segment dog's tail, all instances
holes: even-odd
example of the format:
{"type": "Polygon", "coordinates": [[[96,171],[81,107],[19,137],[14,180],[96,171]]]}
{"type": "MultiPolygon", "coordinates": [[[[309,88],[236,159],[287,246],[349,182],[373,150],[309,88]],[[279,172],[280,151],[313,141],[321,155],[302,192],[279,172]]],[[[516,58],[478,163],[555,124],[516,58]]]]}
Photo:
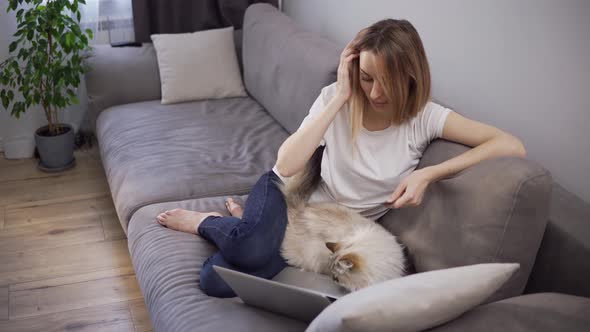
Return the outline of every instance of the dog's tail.
{"type": "Polygon", "coordinates": [[[283,184],[279,184],[279,188],[283,194],[288,207],[289,208],[297,210],[303,208],[310,197],[321,181],[321,160],[325,146],[319,146],[304,167],[304,169],[292,176],[286,179],[283,184]]]}

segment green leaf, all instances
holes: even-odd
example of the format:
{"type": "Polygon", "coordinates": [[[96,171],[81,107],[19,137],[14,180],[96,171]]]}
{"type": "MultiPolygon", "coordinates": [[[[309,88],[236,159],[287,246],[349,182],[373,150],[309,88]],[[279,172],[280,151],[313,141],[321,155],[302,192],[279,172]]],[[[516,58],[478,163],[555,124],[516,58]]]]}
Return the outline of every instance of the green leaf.
{"type": "Polygon", "coordinates": [[[66,35],[66,45],[69,47],[74,46],[72,45],[74,42],[75,37],[74,34],[72,32],[68,32],[66,35]]]}
{"type": "Polygon", "coordinates": [[[28,55],[28,50],[24,48],[21,48],[18,53],[18,56],[16,56],[20,59],[23,59],[27,57],[28,55]]]}
{"type": "Polygon", "coordinates": [[[16,102],[13,106],[11,113],[11,115],[16,116],[14,117],[20,118],[20,114],[24,112],[25,111],[25,107],[24,103],[20,102],[16,102]]]}
{"type": "Polygon", "coordinates": [[[6,95],[2,95],[1,97],[2,101],[2,106],[6,109],[8,109],[9,103],[9,101],[6,95]]]}
{"type": "Polygon", "coordinates": [[[15,10],[17,7],[17,1],[15,0],[9,0],[9,5],[7,9],[7,12],[11,10],[15,10]]]}
{"type": "MultiPolygon", "coordinates": [[[[18,30],[22,32],[26,32],[22,30],[27,24],[27,22],[22,21],[24,22],[20,22],[17,27],[17,31],[18,30]]],[[[17,33],[18,35],[18,32],[17,33]]]]}
{"type": "Polygon", "coordinates": [[[17,48],[18,44],[15,40],[14,42],[11,42],[9,48],[9,53],[11,53],[17,48]]]}
{"type": "Polygon", "coordinates": [[[93,31],[89,29],[86,29],[85,31],[88,36],[88,38],[92,40],[93,38],[93,31]]]}

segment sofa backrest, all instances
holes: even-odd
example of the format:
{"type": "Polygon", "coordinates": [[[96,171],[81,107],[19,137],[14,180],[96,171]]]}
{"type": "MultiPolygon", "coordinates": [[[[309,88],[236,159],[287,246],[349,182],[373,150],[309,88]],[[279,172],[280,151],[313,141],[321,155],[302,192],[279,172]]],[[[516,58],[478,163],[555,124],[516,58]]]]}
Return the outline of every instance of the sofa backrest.
{"type": "Polygon", "coordinates": [[[341,49],[333,42],[303,29],[290,18],[271,5],[260,3],[251,5],[246,11],[243,26],[242,59],[244,67],[244,83],[248,93],[264,107],[289,133],[293,133],[299,126],[323,87],[337,80],[337,70],[341,49]]]}
{"type": "MultiPolygon", "coordinates": [[[[515,157],[502,157],[485,160],[453,176],[441,179],[429,185],[420,206],[391,209],[380,220],[381,225],[395,234],[408,250],[408,257],[416,273],[482,263],[520,263],[520,269],[494,294],[485,302],[492,302],[522,294],[532,269],[547,224],[552,182],[551,174],[538,163],[528,159],[515,157]]],[[[439,164],[470,150],[467,146],[442,139],[435,139],[425,150],[417,169],[439,164]]]]}
{"type": "MultiPolygon", "coordinates": [[[[136,102],[161,99],[161,84],[156,53],[152,43],[143,43],[141,47],[126,47],[114,48],[109,45],[94,45],[88,63],[91,69],[85,76],[88,99],[88,109],[81,127],[94,132],[96,119],[100,112],[112,106],[136,102]]],[[[241,55],[242,30],[234,30],[234,38],[236,51],[239,60],[240,68],[242,68],[241,55]]]]}

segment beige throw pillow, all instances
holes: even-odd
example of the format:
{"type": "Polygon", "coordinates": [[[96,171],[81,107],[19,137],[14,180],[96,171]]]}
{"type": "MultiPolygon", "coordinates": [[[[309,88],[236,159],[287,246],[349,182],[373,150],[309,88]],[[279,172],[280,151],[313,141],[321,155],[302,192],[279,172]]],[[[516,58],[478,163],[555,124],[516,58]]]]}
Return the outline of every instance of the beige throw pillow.
{"type": "Polygon", "coordinates": [[[168,104],[196,100],[247,96],[242,80],[234,43],[234,28],[231,26],[226,28],[199,31],[192,33],[168,34],[156,34],[151,36],[157,55],[161,84],[162,104],[168,104]]]}
{"type": "Polygon", "coordinates": [[[512,275],[519,268],[519,264],[489,263],[419,273],[379,283],[343,296],[322,311],[307,328],[306,332],[350,331],[395,332],[421,331],[442,324],[455,318],[474,307],[480,304],[500,288],[512,275]]]}

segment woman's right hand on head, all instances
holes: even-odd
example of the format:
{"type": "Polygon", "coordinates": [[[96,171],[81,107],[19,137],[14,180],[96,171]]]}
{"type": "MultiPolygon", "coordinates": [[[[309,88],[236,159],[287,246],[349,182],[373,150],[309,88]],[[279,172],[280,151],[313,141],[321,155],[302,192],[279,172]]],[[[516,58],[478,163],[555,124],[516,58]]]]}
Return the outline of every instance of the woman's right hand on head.
{"type": "Polygon", "coordinates": [[[352,65],[352,60],[359,56],[359,52],[350,47],[354,40],[349,42],[345,48],[342,52],[340,57],[340,61],[337,74],[337,94],[346,102],[351,97],[352,93],[352,88],[350,78],[350,72],[352,65]]]}

